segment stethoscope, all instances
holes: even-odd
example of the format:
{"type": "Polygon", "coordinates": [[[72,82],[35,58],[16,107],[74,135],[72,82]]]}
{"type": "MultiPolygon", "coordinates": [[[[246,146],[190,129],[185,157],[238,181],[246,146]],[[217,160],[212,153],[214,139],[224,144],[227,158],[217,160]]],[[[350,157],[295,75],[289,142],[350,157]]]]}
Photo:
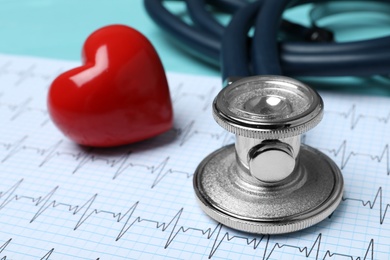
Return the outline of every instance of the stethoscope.
{"type": "Polygon", "coordinates": [[[334,41],[332,32],[317,25],[318,21],[334,14],[361,11],[367,11],[378,12],[386,14],[390,7],[387,1],[326,1],[322,0],[314,1],[309,0],[297,1],[285,0],[269,1],[265,0],[257,1],[223,0],[186,0],[187,9],[193,25],[188,24],[164,7],[161,0],[145,0],[145,7],[151,17],[157,24],[177,41],[202,57],[220,65],[223,79],[230,77],[244,77],[252,75],[285,75],[294,77],[301,76],[354,76],[387,75],[389,71],[390,61],[390,36],[382,37],[375,39],[338,43],[334,41]],[[312,26],[310,28],[281,19],[283,13],[285,9],[308,3],[315,3],[310,13],[312,26]],[[221,24],[209,9],[233,15],[227,27],[221,24]],[[248,37],[248,32],[254,27],[253,37],[248,37]]]}
{"type": "Polygon", "coordinates": [[[336,43],[332,32],[317,25],[318,21],[332,15],[354,11],[370,11],[386,13],[390,7],[386,1],[312,1],[268,0],[250,1],[228,0],[184,0],[193,25],[184,22],[165,8],[161,0],[145,0],[146,9],[157,24],[184,46],[207,60],[221,65],[222,77],[226,85],[216,97],[212,105],[213,117],[219,125],[236,136],[236,143],[219,149],[206,157],[195,171],[193,183],[197,199],[206,214],[225,225],[243,231],[266,234],[275,234],[297,231],[313,225],[328,217],[341,202],[344,186],[341,171],[331,159],[321,152],[309,146],[301,144],[301,135],[318,124],[323,116],[323,101],[317,92],[302,82],[283,76],[353,76],[388,75],[390,66],[390,36],[352,42],[336,43]],[[308,3],[314,3],[309,14],[312,26],[306,27],[281,18],[285,9],[308,3]],[[223,26],[212,13],[213,9],[233,16],[227,26],[223,26]]]}

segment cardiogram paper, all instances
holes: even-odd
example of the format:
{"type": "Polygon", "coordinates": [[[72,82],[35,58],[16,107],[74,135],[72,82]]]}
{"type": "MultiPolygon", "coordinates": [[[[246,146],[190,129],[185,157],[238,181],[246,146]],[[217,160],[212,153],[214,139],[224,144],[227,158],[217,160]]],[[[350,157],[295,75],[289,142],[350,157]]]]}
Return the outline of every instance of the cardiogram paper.
{"type": "Polygon", "coordinates": [[[0,259],[237,259],[390,259],[390,165],[389,161],[390,125],[390,99],[384,98],[322,93],[325,104],[324,120],[304,136],[304,142],[324,152],[340,166],[345,180],[345,193],[341,204],[329,218],[311,228],[285,235],[256,235],[232,230],[212,220],[201,211],[195,199],[192,184],[193,171],[204,157],[219,147],[234,142],[234,137],[216,124],[212,118],[210,105],[222,85],[218,78],[169,73],[168,77],[175,116],[174,129],[153,139],[135,144],[111,149],[96,149],[77,146],[61,134],[49,120],[46,105],[46,95],[51,81],[60,73],[79,64],[71,62],[5,55],[0,55],[0,240],[0,259]]]}

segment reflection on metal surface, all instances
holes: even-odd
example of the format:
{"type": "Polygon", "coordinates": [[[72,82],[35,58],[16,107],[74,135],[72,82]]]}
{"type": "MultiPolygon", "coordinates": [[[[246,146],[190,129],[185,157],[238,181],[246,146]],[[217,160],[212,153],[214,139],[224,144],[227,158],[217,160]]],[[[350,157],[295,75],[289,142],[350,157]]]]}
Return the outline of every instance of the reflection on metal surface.
{"type": "Polygon", "coordinates": [[[209,155],[199,165],[194,176],[194,188],[201,206],[208,215],[227,226],[244,231],[267,234],[285,233],[303,229],[319,222],[331,214],[341,201],[343,190],[343,180],[340,170],[330,158],[313,148],[301,144],[301,134],[316,126],[323,117],[323,102],[318,93],[300,82],[289,78],[277,76],[257,76],[242,79],[234,82],[220,92],[213,103],[213,116],[222,127],[236,135],[236,143],[222,148],[209,155]]]}

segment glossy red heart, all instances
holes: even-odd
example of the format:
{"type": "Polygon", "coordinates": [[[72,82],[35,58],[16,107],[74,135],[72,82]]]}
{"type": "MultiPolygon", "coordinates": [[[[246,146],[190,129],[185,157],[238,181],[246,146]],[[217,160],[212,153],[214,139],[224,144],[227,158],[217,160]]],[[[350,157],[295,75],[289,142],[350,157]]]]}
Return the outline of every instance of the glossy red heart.
{"type": "Polygon", "coordinates": [[[94,32],[86,39],[83,49],[83,65],[68,71],[58,76],[51,84],[48,95],[48,110],[53,122],[65,135],[77,143],[83,145],[101,147],[107,147],[127,144],[143,140],[157,135],[171,128],[173,121],[173,115],[167,80],[160,60],[157,53],[147,38],[137,31],[124,25],[110,25],[94,32]]]}

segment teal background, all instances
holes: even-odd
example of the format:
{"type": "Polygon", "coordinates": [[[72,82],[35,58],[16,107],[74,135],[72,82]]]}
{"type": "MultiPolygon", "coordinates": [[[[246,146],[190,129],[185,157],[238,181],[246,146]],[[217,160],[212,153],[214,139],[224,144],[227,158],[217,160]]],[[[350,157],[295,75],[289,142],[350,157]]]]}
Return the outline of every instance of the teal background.
{"type": "MultiPolygon", "coordinates": [[[[80,61],[83,42],[92,32],[101,27],[111,24],[125,24],[135,28],[147,36],[155,47],[167,71],[204,75],[219,76],[219,69],[214,65],[208,64],[193,57],[181,48],[170,38],[160,30],[148,16],[143,6],[143,0],[0,0],[0,53],[35,56],[76,61],[80,61]]],[[[342,26],[331,19],[324,19],[328,26],[336,31],[337,41],[354,40],[387,34],[390,23],[389,15],[367,14],[360,14],[344,16],[342,26]]],[[[315,87],[321,89],[344,91],[351,93],[364,93],[382,95],[390,95],[389,89],[390,81],[379,77],[370,78],[351,78],[323,79],[307,80],[315,87]]],[[[307,7],[288,12],[287,17],[303,22],[307,22],[307,7]]],[[[179,12],[184,8],[182,4],[174,1],[168,1],[178,6],[175,10],[179,12]]]]}
{"type": "Polygon", "coordinates": [[[135,28],[147,36],[155,47],[167,71],[206,75],[220,75],[216,67],[195,60],[173,44],[171,39],[167,39],[166,35],[158,28],[148,16],[144,9],[142,0],[13,0],[0,0],[0,52],[9,54],[28,55],[78,61],[81,57],[81,49],[85,39],[95,30],[108,24],[125,24],[135,28]]]}

